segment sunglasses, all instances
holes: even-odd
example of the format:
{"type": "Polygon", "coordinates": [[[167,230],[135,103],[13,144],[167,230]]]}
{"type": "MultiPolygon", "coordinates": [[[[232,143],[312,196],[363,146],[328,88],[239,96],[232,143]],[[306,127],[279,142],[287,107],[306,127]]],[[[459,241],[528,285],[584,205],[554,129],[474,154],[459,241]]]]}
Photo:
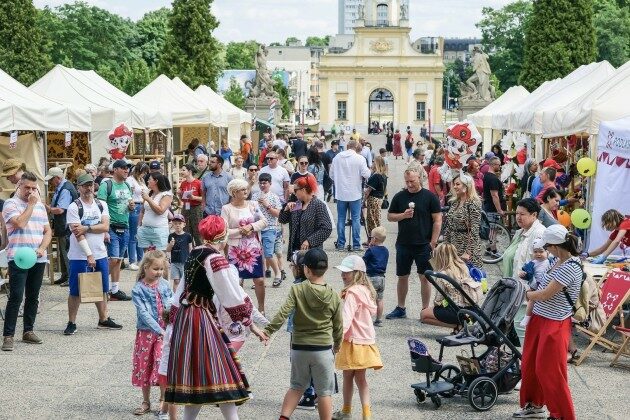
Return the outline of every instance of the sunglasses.
{"type": "Polygon", "coordinates": [[[275,157],[269,157],[266,159],[271,160],[276,160],[279,158],[275,157]]]}
{"type": "Polygon", "coordinates": [[[308,162],[299,162],[300,165],[308,165],[308,162]]]}
{"type": "Polygon", "coordinates": [[[259,170],[257,169],[248,169],[249,172],[256,172],[259,170]]]}

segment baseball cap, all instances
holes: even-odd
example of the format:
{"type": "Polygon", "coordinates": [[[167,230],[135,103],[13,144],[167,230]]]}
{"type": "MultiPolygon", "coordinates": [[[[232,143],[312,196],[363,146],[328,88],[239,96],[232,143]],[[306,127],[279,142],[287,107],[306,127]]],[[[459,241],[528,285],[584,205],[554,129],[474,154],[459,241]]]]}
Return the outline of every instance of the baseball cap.
{"type": "Polygon", "coordinates": [[[345,257],[342,261],[341,264],[335,267],[336,268],[343,272],[359,271],[366,272],[366,266],[364,260],[360,256],[354,255],[345,257]]]}
{"type": "Polygon", "coordinates": [[[159,161],[154,161],[156,160],[152,161],[151,160],[149,167],[150,170],[157,170],[161,169],[161,166],[159,161]]]}
{"type": "Polygon", "coordinates": [[[495,154],[492,152],[486,152],[484,156],[484,159],[487,160],[491,159],[491,158],[495,157],[495,154]]]}
{"type": "Polygon", "coordinates": [[[568,231],[564,226],[559,224],[548,226],[543,233],[542,240],[546,245],[555,245],[562,244],[566,242],[566,238],[568,231]]]}
{"type": "Polygon", "coordinates": [[[318,248],[314,248],[309,250],[304,256],[303,263],[306,267],[313,269],[328,269],[328,256],[323,250],[318,248]]]}
{"type": "Polygon", "coordinates": [[[122,168],[127,169],[127,163],[126,161],[121,159],[122,160],[116,160],[112,165],[112,169],[122,168]]]}
{"type": "Polygon", "coordinates": [[[545,243],[542,238],[538,238],[534,240],[533,244],[533,248],[534,250],[539,249],[544,249],[545,243]]]}
{"type": "Polygon", "coordinates": [[[176,214],[172,216],[172,221],[178,221],[185,222],[185,219],[183,215],[181,214],[176,214]]]}
{"type": "Polygon", "coordinates": [[[2,166],[2,172],[0,175],[0,177],[7,177],[15,175],[20,169],[25,171],[25,164],[22,160],[15,158],[10,158],[5,161],[2,166]]]}
{"type": "Polygon", "coordinates": [[[330,142],[331,146],[336,145],[337,145],[340,143],[336,140],[334,140],[330,142]]]}
{"type": "Polygon", "coordinates": [[[43,180],[48,181],[55,177],[63,177],[64,175],[63,170],[59,167],[53,167],[48,170],[48,173],[43,180]]]}
{"type": "Polygon", "coordinates": [[[87,173],[78,177],[77,181],[77,185],[81,186],[88,183],[92,183],[94,182],[94,178],[88,173],[87,173]]]}
{"type": "Polygon", "coordinates": [[[554,159],[548,158],[542,162],[542,167],[545,168],[551,167],[557,170],[562,169],[562,168],[554,159]]]}

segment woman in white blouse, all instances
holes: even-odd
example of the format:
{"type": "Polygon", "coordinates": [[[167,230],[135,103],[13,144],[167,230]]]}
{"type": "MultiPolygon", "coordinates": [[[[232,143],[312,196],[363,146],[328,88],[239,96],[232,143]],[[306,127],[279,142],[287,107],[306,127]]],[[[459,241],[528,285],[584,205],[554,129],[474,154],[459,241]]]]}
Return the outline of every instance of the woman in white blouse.
{"type": "Polygon", "coordinates": [[[145,176],[150,171],[147,162],[141,161],[134,166],[131,173],[126,180],[132,191],[132,198],[135,204],[134,209],[129,215],[129,231],[130,237],[128,247],[129,268],[133,270],[139,270],[138,264],[142,259],[144,250],[138,245],[137,239],[137,235],[142,207],[143,202],[142,193],[144,191],[148,193],[149,190],[145,182],[145,176]]]}
{"type": "Polygon", "coordinates": [[[167,246],[169,233],[168,216],[173,197],[170,184],[167,178],[163,174],[152,173],[148,179],[148,186],[149,192],[143,191],[141,195],[143,202],[138,231],[138,246],[146,250],[150,248],[165,251],[167,246]]]}

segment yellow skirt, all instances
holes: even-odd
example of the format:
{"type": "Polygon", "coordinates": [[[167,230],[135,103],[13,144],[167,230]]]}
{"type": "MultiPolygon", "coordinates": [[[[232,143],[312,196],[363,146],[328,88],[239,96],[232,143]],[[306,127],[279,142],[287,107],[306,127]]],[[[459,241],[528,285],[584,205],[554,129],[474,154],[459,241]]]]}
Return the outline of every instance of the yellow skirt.
{"type": "Polygon", "coordinates": [[[335,365],[336,369],[342,370],[379,369],[383,368],[379,350],[375,344],[367,345],[357,344],[344,340],[341,345],[340,349],[336,356],[335,365]]]}

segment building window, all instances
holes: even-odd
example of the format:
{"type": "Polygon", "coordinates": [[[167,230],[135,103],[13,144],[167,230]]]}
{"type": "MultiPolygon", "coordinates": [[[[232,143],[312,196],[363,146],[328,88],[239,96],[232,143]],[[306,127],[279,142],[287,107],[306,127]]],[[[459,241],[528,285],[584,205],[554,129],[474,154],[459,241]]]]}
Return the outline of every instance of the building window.
{"type": "Polygon", "coordinates": [[[426,120],[426,102],[416,102],[416,120],[422,121],[426,120]]]}
{"type": "Polygon", "coordinates": [[[337,101],[337,119],[340,120],[346,120],[347,118],[347,102],[345,101],[337,101]]]}
{"type": "Polygon", "coordinates": [[[378,4],[377,7],[377,25],[380,26],[387,26],[388,24],[388,5],[384,4],[378,4]]]}

